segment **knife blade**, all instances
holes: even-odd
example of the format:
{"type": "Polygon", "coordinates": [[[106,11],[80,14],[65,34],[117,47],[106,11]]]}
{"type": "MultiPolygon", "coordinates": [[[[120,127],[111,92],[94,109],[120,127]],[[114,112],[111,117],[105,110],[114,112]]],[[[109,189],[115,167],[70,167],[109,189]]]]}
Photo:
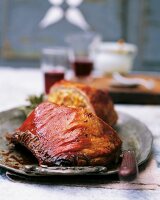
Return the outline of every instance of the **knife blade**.
{"type": "Polygon", "coordinates": [[[101,173],[107,172],[107,167],[103,166],[96,166],[76,167],[52,167],[44,166],[29,165],[25,165],[24,172],[30,175],[38,175],[42,176],[55,175],[81,175],[101,173]]]}

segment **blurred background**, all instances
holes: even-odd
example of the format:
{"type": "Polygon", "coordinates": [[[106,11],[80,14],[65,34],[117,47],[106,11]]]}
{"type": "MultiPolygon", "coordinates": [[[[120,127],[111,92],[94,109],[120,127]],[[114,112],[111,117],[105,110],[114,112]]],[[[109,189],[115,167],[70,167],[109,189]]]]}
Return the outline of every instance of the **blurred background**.
{"type": "Polygon", "coordinates": [[[75,33],[83,33],[89,31],[95,32],[101,35],[103,41],[118,41],[120,38],[129,43],[135,44],[138,48],[138,53],[135,60],[133,70],[140,71],[160,71],[160,13],[159,11],[160,1],[156,0],[0,0],[0,66],[27,67],[40,67],[40,60],[41,50],[46,47],[59,46],[67,46],[65,39],[68,35],[75,33]]]}

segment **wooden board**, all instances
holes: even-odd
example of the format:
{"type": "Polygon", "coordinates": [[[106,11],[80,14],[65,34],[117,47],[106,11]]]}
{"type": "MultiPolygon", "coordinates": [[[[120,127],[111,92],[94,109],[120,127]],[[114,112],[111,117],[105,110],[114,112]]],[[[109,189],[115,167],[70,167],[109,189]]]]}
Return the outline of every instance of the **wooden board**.
{"type": "Polygon", "coordinates": [[[160,103],[160,77],[151,76],[147,75],[130,75],[127,77],[137,77],[142,78],[146,80],[153,80],[155,84],[152,90],[149,90],[142,86],[140,86],[133,88],[115,88],[111,87],[111,83],[112,77],[94,78],[92,79],[88,82],[86,83],[94,87],[105,90],[107,89],[109,92],[115,104],[116,103],[135,104],[150,104],[159,105],[160,103]]]}

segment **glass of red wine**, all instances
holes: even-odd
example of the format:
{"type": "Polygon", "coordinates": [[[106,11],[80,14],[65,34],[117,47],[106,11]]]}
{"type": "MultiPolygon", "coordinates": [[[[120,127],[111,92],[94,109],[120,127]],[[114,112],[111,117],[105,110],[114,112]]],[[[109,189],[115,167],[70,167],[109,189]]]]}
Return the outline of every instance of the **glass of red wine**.
{"type": "Polygon", "coordinates": [[[81,33],[69,35],[66,39],[67,42],[72,50],[72,55],[71,53],[70,60],[71,66],[73,70],[76,77],[80,78],[89,77],[89,74],[90,76],[93,69],[93,61],[90,49],[97,45],[100,41],[100,36],[94,33],[88,32],[85,33],[81,33]]]}
{"type": "Polygon", "coordinates": [[[75,57],[75,58],[71,60],[71,65],[73,70],[76,77],[82,77],[82,78],[90,75],[93,69],[93,63],[92,59],[86,56],[84,57],[75,57]]]}
{"type": "Polygon", "coordinates": [[[69,49],[64,47],[55,47],[51,48],[47,48],[42,50],[41,68],[43,73],[44,79],[44,85],[45,93],[48,94],[51,87],[54,83],[61,80],[65,78],[65,72],[70,65],[69,56],[69,49]]]}

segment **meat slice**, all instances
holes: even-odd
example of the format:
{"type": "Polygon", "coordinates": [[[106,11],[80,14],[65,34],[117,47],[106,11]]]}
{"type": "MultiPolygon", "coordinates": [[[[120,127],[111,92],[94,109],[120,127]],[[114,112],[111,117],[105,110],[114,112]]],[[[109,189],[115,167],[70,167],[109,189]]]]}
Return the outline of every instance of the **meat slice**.
{"type": "Polygon", "coordinates": [[[84,84],[67,81],[63,80],[55,84],[51,87],[50,92],[48,96],[48,101],[61,105],[63,105],[73,107],[80,107],[88,109],[91,112],[95,114],[108,124],[112,126],[116,124],[118,117],[116,111],[115,111],[113,103],[107,91],[103,91],[95,88],[90,87],[84,84]]]}
{"type": "Polygon", "coordinates": [[[108,125],[100,119],[95,115],[81,108],[73,108],[62,106],[47,102],[44,102],[37,107],[28,117],[21,126],[16,131],[13,135],[12,140],[16,143],[20,143],[32,152],[39,162],[40,165],[43,164],[50,166],[58,165],[65,166],[69,166],[106,165],[116,157],[120,151],[121,145],[121,141],[118,136],[116,132],[108,125]]]}

